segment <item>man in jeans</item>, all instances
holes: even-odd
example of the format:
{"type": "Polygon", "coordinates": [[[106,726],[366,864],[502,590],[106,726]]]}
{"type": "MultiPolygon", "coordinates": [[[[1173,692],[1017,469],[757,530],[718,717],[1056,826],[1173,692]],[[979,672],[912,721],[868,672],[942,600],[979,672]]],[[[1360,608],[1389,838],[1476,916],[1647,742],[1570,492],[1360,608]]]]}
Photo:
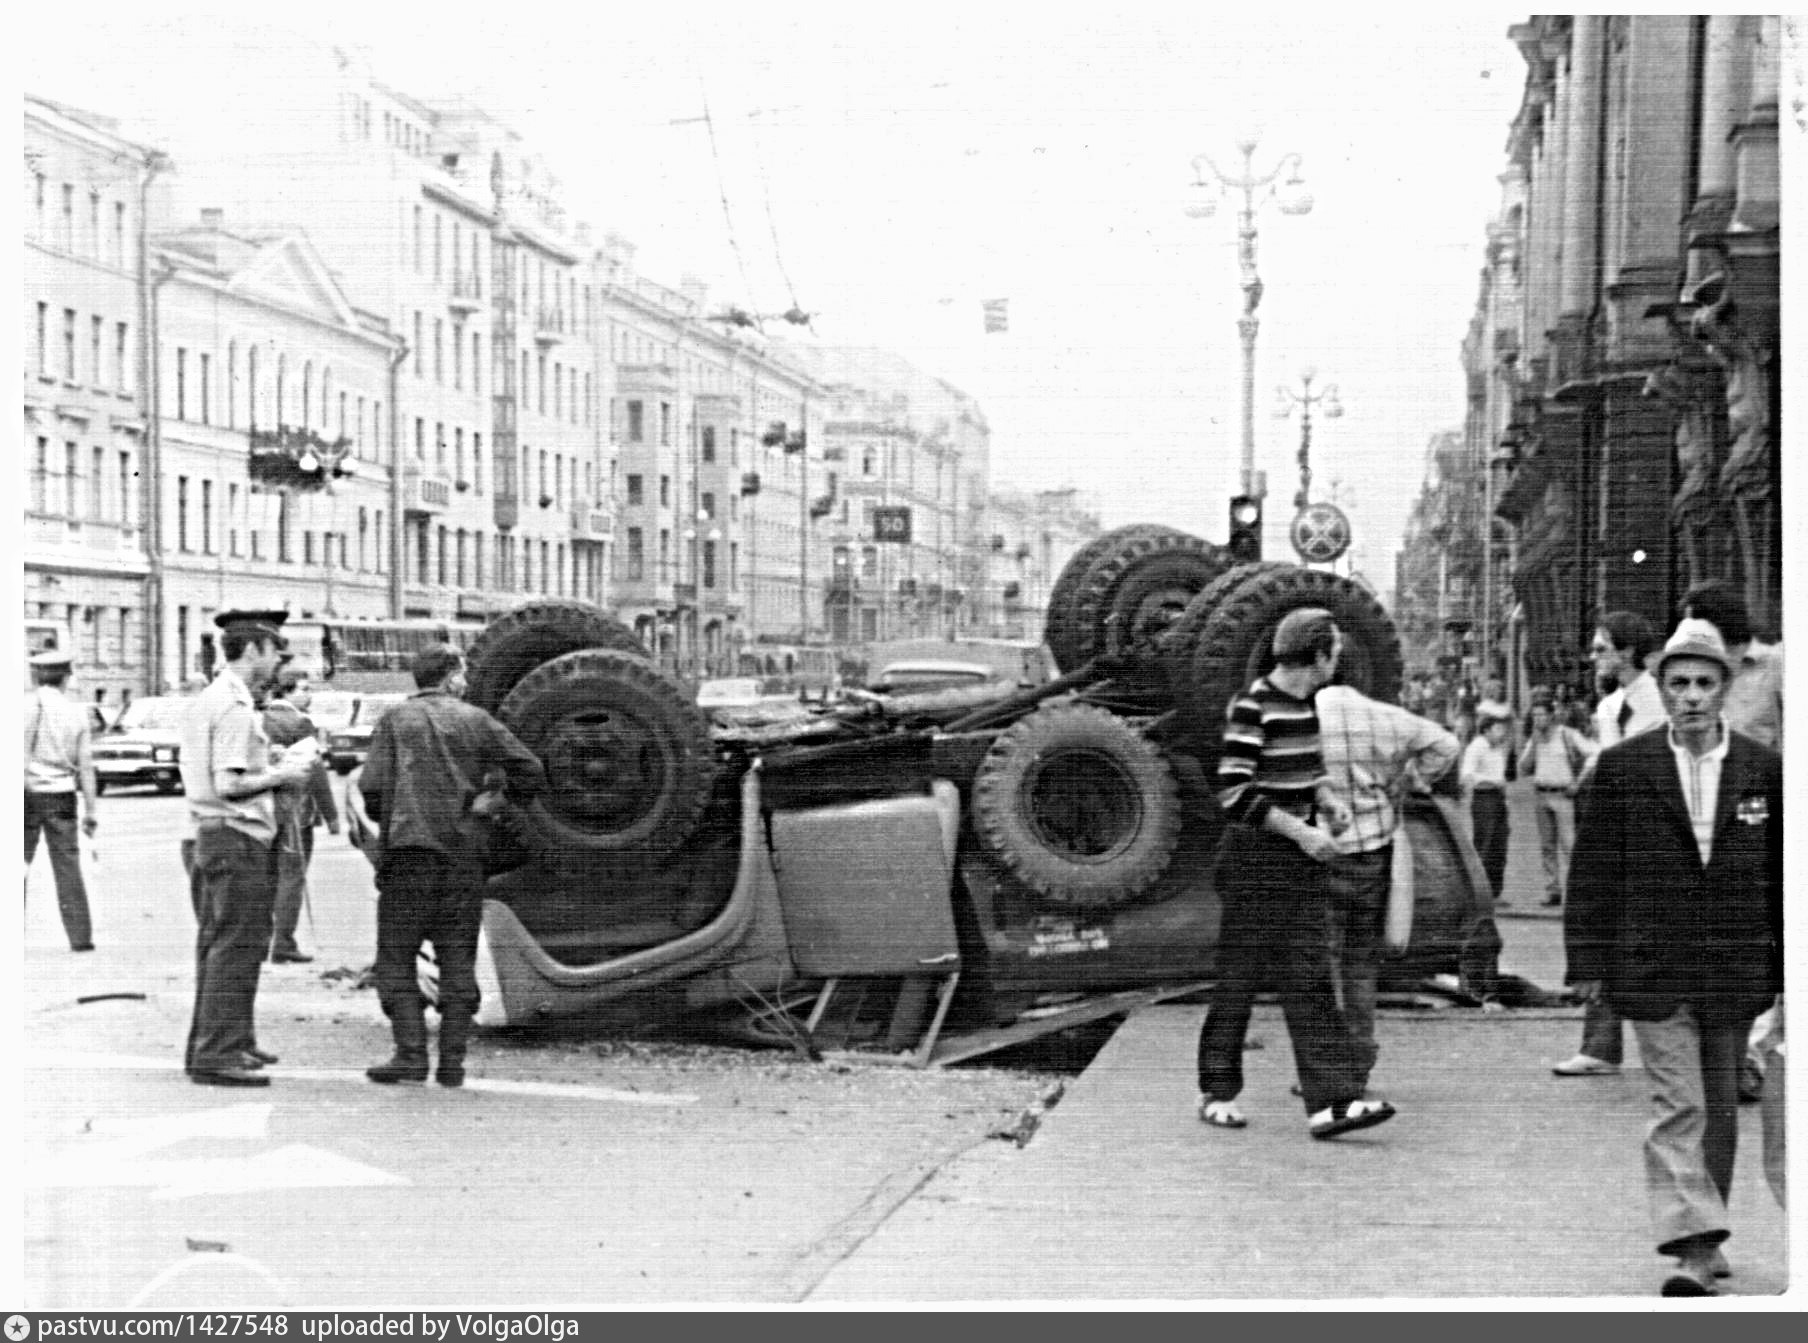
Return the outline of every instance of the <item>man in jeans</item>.
{"type": "Polygon", "coordinates": [[[257,1049],[253,1017],[260,970],[270,939],[276,883],[274,791],[307,778],[316,756],[297,749],[276,764],[253,695],[276,671],[285,643],[278,630],[287,613],[230,611],[216,617],[224,663],[214,680],[189,704],[182,722],[180,763],[189,817],[194,831],[191,893],[197,917],[195,1006],[185,1054],[185,1069],[196,1084],[259,1088],[270,1083],[260,1068],[274,1058],[257,1049]]]}
{"type": "MultiPolygon", "coordinates": [[[[1595,714],[1597,752],[1668,721],[1655,679],[1646,671],[1645,663],[1657,646],[1657,636],[1649,620],[1635,612],[1615,611],[1601,616],[1589,648],[1597,677],[1615,680],[1617,688],[1602,698],[1595,714]]],[[[1564,1077],[1612,1076],[1619,1074],[1624,1056],[1624,1023],[1603,994],[1586,1000],[1581,1046],[1577,1055],[1552,1067],[1553,1074],[1564,1077]]]]}
{"type": "Polygon", "coordinates": [[[1334,677],[1343,638],[1328,610],[1304,607],[1287,613],[1274,634],[1275,669],[1256,680],[1227,706],[1217,776],[1219,802],[1229,820],[1215,878],[1224,911],[1217,957],[1217,982],[1198,1042],[1199,1117],[1214,1128],[1241,1129],[1248,1123],[1234,1102],[1243,1086],[1242,1057],[1254,994],[1264,978],[1272,978],[1281,1001],[1312,1138],[1325,1139],[1384,1122],[1396,1113],[1388,1103],[1363,1098],[1354,1047],[1337,1003],[1326,946],[1328,912],[1325,867],[1339,852],[1334,833],[1348,827],[1350,809],[1335,796],[1325,775],[1313,695],[1334,677]]]}
{"type": "Polygon", "coordinates": [[[1337,838],[1338,852],[1326,865],[1331,913],[1331,945],[1344,1017],[1354,1045],[1359,1080],[1364,1091],[1378,1056],[1375,1022],[1380,947],[1389,900],[1394,841],[1401,821],[1400,804],[1411,781],[1427,784],[1447,773],[1461,750],[1456,736],[1428,719],[1371,699],[1348,685],[1328,685],[1315,696],[1325,766],[1333,793],[1350,807],[1351,823],[1337,838]]]}
{"type": "Polygon", "coordinates": [[[84,708],[65,697],[64,688],[73,668],[71,656],[53,650],[34,655],[29,661],[36,689],[26,703],[24,767],[24,860],[28,870],[35,854],[41,832],[49,853],[61,919],[72,952],[94,951],[89,905],[80,863],[78,832],[92,837],[97,827],[96,807],[98,786],[91,758],[89,718],[84,708]],[[81,820],[76,819],[78,795],[81,801],[81,820]]]}
{"type": "Polygon", "coordinates": [[[462,1086],[469,1031],[481,999],[474,966],[484,887],[481,844],[471,804],[498,771],[513,798],[526,799],[541,791],[546,781],[540,761],[515,736],[483,710],[462,700],[466,685],[463,655],[448,645],[434,645],[416,653],[411,669],[418,692],[382,716],[373,732],[367,761],[355,786],[364,813],[381,825],[382,848],[376,871],[378,893],[376,979],[380,1002],[391,1023],[395,1047],[392,1059],[365,1070],[371,1081],[387,1084],[425,1082],[428,1071],[427,1034],[415,963],[423,942],[432,941],[439,970],[440,1041],[436,1081],[447,1087],[462,1086]]]}

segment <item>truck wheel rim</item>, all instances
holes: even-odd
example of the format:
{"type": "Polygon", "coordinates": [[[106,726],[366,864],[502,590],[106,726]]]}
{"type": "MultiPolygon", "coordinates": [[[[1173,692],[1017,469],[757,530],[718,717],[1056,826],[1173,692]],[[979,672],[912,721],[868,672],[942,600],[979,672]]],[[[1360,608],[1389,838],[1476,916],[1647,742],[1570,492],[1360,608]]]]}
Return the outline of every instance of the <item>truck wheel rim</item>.
{"type": "Polygon", "coordinates": [[[1134,781],[1113,756],[1097,751],[1073,749],[1044,755],[1026,772],[1021,793],[1025,823],[1043,844],[1075,864],[1103,863],[1124,852],[1142,827],[1143,803],[1134,781]]]}

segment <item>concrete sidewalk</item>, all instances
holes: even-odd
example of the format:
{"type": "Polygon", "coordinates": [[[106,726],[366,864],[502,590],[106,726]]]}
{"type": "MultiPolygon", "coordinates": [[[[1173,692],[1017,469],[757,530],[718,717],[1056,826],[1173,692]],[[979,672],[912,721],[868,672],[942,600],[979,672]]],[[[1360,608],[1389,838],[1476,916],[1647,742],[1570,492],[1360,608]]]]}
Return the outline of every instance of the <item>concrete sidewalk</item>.
{"type": "MultiPolygon", "coordinates": [[[[1465,1011],[1383,1015],[1376,1089],[1401,1108],[1391,1123],[1332,1142],[1308,1138],[1301,1103],[1289,1094],[1293,1058],[1277,1007],[1258,1008],[1246,1062],[1245,1131],[1210,1130],[1194,1117],[1193,1055],[1202,1007],[1153,1007],[1130,1018],[1024,1147],[989,1143],[943,1170],[815,1286],[809,1301],[1128,1300],[1653,1297],[1668,1261],[1652,1252],[1643,1195],[1641,1145],[1647,1112],[1642,1073],[1634,1066],[1618,1079],[1556,1080],[1548,1067],[1573,1049],[1577,1012],[1489,1014],[1465,1011]]],[[[1786,1287],[1785,1219],[1760,1176],[1758,1109],[1743,1106],[1729,1256],[1736,1269],[1728,1293],[1774,1296],[1786,1287]]]]}

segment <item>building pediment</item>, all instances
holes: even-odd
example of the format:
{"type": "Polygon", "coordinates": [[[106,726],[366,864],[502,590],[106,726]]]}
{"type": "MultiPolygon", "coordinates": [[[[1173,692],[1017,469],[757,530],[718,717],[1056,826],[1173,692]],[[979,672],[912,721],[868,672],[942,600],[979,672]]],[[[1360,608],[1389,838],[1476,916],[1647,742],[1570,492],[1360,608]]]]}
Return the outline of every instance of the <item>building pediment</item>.
{"type": "Polygon", "coordinates": [[[357,314],[313,247],[299,234],[272,239],[259,245],[249,262],[235,270],[228,280],[229,291],[300,312],[320,322],[353,331],[363,330],[357,314]]]}

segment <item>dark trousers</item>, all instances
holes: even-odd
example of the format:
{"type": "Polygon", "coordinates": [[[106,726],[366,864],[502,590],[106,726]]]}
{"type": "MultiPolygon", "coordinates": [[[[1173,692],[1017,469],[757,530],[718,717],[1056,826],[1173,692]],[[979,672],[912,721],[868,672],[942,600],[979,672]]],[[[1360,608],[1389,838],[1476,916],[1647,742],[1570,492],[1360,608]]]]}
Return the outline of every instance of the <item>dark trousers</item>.
{"type": "Polygon", "coordinates": [[[1471,796],[1471,811],[1475,848],[1490,882],[1491,893],[1497,900],[1502,895],[1509,837],[1508,804],[1503,790],[1477,788],[1471,796]]]}
{"type": "Polygon", "coordinates": [[[1326,868],[1331,920],[1330,946],[1337,977],[1340,1005],[1350,1032],[1359,1079],[1364,1085],[1378,1058],[1375,1024],[1380,952],[1391,882],[1393,847],[1391,842],[1377,850],[1338,856],[1326,868]]]}
{"type": "Polygon", "coordinates": [[[471,1019],[481,1000],[475,974],[475,959],[485,884],[480,866],[472,859],[456,859],[434,850],[401,847],[386,851],[375,876],[378,890],[376,984],[385,1013],[394,1017],[396,1005],[420,1001],[416,962],[422,943],[432,941],[439,970],[439,1000],[442,1019],[471,1019]]]}
{"type": "Polygon", "coordinates": [[[277,863],[277,885],[274,908],[271,953],[293,954],[299,951],[295,937],[307,889],[307,874],[314,846],[314,833],[311,826],[298,828],[301,846],[298,850],[285,848],[279,851],[277,863]]]}
{"type": "Polygon", "coordinates": [[[1279,997],[1291,1040],[1299,1083],[1307,1114],[1358,1099],[1362,1089],[1347,1026],[1337,1003],[1328,948],[1328,911],[1325,869],[1284,838],[1238,825],[1229,828],[1217,871],[1217,886],[1223,912],[1217,958],[1217,982],[1197,1046],[1199,1091],[1221,1101],[1235,1098],[1243,1088],[1242,1056],[1254,994],[1265,984],[1272,984],[1279,997]]]}
{"type": "Polygon", "coordinates": [[[36,793],[24,791],[24,859],[27,869],[33,861],[41,831],[50,859],[62,924],[72,949],[93,945],[89,906],[79,858],[79,825],[76,793],[36,793]]]}
{"type": "Polygon", "coordinates": [[[1586,1004],[1582,1038],[1579,1053],[1617,1066],[1624,1062],[1624,1032],[1622,1019],[1605,1000],[1586,1004]]]}
{"type": "Polygon", "coordinates": [[[271,846],[230,827],[212,822],[201,827],[194,840],[191,895],[196,905],[197,920],[195,1005],[184,1065],[192,1072],[241,1067],[245,1050],[255,1047],[254,1007],[262,963],[269,941],[275,886],[275,855],[271,846]]]}

